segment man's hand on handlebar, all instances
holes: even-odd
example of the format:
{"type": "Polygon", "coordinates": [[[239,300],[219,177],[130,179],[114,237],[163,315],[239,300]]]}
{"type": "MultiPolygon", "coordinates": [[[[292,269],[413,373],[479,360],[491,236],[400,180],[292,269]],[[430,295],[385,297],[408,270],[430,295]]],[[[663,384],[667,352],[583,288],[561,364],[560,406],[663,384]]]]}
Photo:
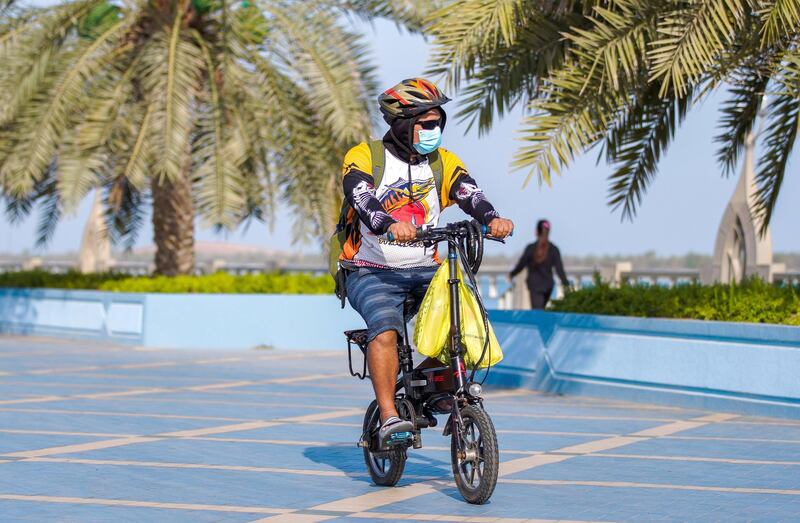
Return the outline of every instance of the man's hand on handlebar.
{"type": "Polygon", "coordinates": [[[498,217],[491,220],[488,224],[489,232],[491,236],[500,239],[506,238],[508,236],[513,232],[514,226],[513,221],[498,217]]]}
{"type": "Polygon", "coordinates": [[[392,224],[387,231],[389,235],[390,241],[407,242],[415,240],[417,235],[417,227],[411,223],[399,221],[392,224]]]}

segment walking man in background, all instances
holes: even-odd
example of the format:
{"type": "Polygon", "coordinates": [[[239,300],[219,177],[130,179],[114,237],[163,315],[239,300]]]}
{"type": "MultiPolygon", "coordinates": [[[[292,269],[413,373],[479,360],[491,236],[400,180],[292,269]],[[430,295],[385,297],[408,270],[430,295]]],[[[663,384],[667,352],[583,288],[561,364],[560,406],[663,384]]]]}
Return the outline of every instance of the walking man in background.
{"type": "Polygon", "coordinates": [[[569,287],[569,282],[565,273],[559,249],[549,241],[549,234],[551,227],[550,222],[546,220],[539,220],[536,227],[537,241],[527,246],[518,262],[509,275],[509,279],[513,279],[518,273],[527,268],[527,277],[526,282],[530,295],[531,309],[544,309],[549,301],[554,285],[553,270],[555,269],[562,284],[565,289],[569,287]]]}

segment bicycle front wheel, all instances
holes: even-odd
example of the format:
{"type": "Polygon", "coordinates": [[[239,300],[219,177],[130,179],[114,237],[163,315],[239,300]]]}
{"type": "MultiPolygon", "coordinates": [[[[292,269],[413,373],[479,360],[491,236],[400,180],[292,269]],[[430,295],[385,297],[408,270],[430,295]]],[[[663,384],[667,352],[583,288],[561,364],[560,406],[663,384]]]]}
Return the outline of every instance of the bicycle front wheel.
{"type": "Polygon", "coordinates": [[[484,409],[477,405],[469,405],[460,411],[463,423],[459,431],[454,431],[451,440],[451,459],[454,476],[459,491],[467,502],[474,504],[482,504],[489,500],[495,488],[498,476],[499,462],[499,453],[496,433],[491,419],[484,409]]]}

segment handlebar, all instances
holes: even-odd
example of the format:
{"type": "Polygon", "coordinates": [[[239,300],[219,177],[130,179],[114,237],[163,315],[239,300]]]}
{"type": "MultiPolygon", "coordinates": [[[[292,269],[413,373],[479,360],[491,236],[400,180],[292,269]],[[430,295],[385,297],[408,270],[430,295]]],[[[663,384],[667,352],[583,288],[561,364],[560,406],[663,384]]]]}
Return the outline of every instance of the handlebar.
{"type": "MultiPolygon", "coordinates": [[[[451,238],[457,238],[467,236],[466,227],[470,222],[464,221],[449,224],[445,227],[435,228],[424,226],[416,227],[416,240],[425,241],[444,241],[451,238]]],[[[499,242],[504,243],[503,239],[494,237],[490,235],[489,227],[486,225],[480,225],[481,235],[486,239],[499,242]]],[[[387,232],[386,237],[391,242],[395,241],[394,235],[391,232],[387,232]]],[[[513,232],[508,236],[513,236],[513,232]]]]}

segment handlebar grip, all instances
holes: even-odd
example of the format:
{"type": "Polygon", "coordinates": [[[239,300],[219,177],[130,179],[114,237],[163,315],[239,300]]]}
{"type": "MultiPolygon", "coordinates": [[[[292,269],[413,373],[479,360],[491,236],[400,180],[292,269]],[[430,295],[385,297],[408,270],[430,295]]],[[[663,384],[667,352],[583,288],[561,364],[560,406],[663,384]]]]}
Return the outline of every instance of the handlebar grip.
{"type": "Polygon", "coordinates": [[[387,237],[390,242],[394,242],[395,240],[394,236],[391,232],[387,232],[387,237]]]}
{"type": "MultiPolygon", "coordinates": [[[[488,236],[490,231],[489,232],[489,227],[486,225],[481,225],[481,231],[484,236],[488,236]]],[[[507,236],[513,236],[513,229],[512,232],[507,236]]]]}

